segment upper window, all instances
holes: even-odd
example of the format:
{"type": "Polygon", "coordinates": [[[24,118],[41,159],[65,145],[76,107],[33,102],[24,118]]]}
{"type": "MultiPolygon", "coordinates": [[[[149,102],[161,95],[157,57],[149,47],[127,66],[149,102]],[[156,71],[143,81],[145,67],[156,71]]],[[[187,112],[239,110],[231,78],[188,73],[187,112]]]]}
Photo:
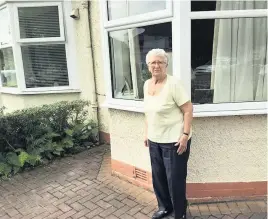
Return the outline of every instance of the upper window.
{"type": "Polygon", "coordinates": [[[42,38],[55,37],[59,37],[61,36],[60,31],[59,11],[58,6],[44,6],[42,7],[19,7],[18,9],[19,25],[20,34],[20,38],[42,38]]]}
{"type": "Polygon", "coordinates": [[[18,87],[23,91],[32,90],[41,91],[51,90],[52,86],[55,90],[59,88],[68,89],[72,84],[69,77],[70,74],[69,69],[71,57],[67,55],[68,49],[70,45],[70,40],[67,44],[68,31],[64,30],[64,17],[63,8],[65,3],[47,2],[49,3],[17,3],[11,4],[10,10],[4,9],[0,10],[0,18],[4,20],[0,25],[1,32],[0,35],[0,61],[1,81],[2,87],[18,87]]]}
{"type": "Polygon", "coordinates": [[[108,11],[108,16],[109,20],[111,20],[126,17],[140,14],[144,14],[150,12],[158,11],[167,9],[166,8],[166,0],[156,0],[158,1],[152,0],[146,1],[135,0],[131,1],[127,0],[108,0],[108,5],[107,3],[108,11]]]}

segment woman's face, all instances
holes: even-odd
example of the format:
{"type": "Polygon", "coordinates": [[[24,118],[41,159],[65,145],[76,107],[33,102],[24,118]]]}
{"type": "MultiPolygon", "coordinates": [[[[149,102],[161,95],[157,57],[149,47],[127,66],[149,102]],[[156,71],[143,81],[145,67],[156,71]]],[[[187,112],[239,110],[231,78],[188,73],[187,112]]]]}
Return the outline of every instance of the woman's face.
{"type": "Polygon", "coordinates": [[[166,74],[167,68],[167,64],[164,58],[165,57],[157,56],[151,56],[149,57],[148,68],[150,72],[151,72],[152,76],[162,76],[166,74]]]}

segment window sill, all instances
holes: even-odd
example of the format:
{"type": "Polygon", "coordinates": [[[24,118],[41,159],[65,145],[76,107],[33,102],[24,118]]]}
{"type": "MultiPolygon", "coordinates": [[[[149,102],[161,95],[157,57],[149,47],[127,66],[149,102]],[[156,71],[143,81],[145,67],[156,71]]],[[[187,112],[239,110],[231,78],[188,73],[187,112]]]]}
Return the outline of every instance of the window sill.
{"type": "MultiPolygon", "coordinates": [[[[203,111],[205,110],[200,111],[196,105],[194,105],[194,117],[208,117],[227,116],[248,115],[258,115],[267,114],[267,106],[266,108],[246,109],[242,109],[238,110],[238,109],[231,110],[227,110],[203,111]]],[[[109,101],[107,99],[101,106],[101,107],[106,108],[120,110],[132,112],[144,113],[144,105],[143,101],[136,101],[120,100],[116,100],[114,99],[109,101]]],[[[232,104],[235,105],[235,104],[236,103],[232,104]]]]}
{"type": "Polygon", "coordinates": [[[56,94],[73,93],[78,93],[82,92],[78,89],[74,89],[58,90],[42,91],[20,91],[17,89],[2,88],[1,90],[0,88],[0,95],[1,93],[6,94],[23,95],[33,95],[37,94],[35,95],[42,94],[56,94]]]}

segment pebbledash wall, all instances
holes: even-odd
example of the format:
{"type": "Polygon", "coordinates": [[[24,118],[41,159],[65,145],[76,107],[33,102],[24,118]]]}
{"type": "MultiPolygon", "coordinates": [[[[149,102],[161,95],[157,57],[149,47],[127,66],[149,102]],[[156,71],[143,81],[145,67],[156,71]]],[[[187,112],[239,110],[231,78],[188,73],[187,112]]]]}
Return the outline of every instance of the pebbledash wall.
{"type": "MultiPolygon", "coordinates": [[[[100,133],[102,138],[111,144],[111,161],[113,174],[144,187],[151,189],[151,170],[148,149],[143,145],[144,127],[144,114],[141,113],[102,107],[106,99],[107,89],[105,85],[105,72],[102,53],[104,49],[100,39],[102,38],[99,1],[91,1],[89,5],[87,1],[72,1],[72,8],[78,8],[80,13],[80,19],[73,20],[76,58],[76,71],[79,82],[79,88],[76,92],[43,94],[12,94],[0,93],[0,104],[6,106],[9,111],[39,105],[46,104],[62,100],[87,99],[93,102],[97,100],[96,104],[91,110],[93,114],[97,106],[97,120],[100,126],[100,133]]],[[[213,199],[238,198],[262,196],[267,195],[267,115],[245,115],[243,116],[203,117],[195,117],[193,124],[194,132],[189,163],[187,191],[189,198],[201,200],[206,199],[213,199]]]]}
{"type": "MultiPolygon", "coordinates": [[[[230,116],[198,117],[194,117],[193,128],[194,131],[190,157],[187,184],[187,193],[190,198],[198,200],[219,199],[225,199],[229,198],[236,199],[267,195],[267,115],[245,115],[243,116],[230,116]]],[[[125,110],[114,109],[108,106],[109,110],[109,116],[104,109],[101,109],[101,119],[106,121],[110,120],[109,131],[111,150],[112,173],[122,178],[131,182],[147,188],[152,189],[151,170],[148,148],[144,147],[143,141],[144,133],[144,114],[139,112],[133,112],[125,110]]],[[[95,69],[95,74],[97,79],[97,90],[104,95],[105,89],[103,81],[104,69],[103,58],[101,55],[102,46],[100,41],[101,37],[100,10],[99,1],[91,1],[90,16],[92,33],[95,69]]],[[[104,103],[105,98],[101,96],[98,103],[104,103]]]]}

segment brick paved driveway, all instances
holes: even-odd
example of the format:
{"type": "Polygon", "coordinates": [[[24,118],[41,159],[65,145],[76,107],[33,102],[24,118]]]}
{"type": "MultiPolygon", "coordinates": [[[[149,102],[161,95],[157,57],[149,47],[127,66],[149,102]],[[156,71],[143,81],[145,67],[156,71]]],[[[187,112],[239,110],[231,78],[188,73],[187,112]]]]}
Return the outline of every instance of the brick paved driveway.
{"type": "MultiPolygon", "coordinates": [[[[6,182],[0,182],[0,219],[10,218],[37,219],[45,218],[60,219],[92,218],[97,219],[149,219],[156,207],[156,203],[154,195],[150,192],[114,177],[110,177],[110,155],[109,146],[101,146],[74,156],[55,161],[47,166],[38,168],[18,175],[6,182]]],[[[224,218],[222,219],[235,218],[240,219],[245,218],[260,219],[267,218],[267,201],[258,201],[228,202],[220,203],[191,205],[188,212],[188,218],[224,218]]]]}

